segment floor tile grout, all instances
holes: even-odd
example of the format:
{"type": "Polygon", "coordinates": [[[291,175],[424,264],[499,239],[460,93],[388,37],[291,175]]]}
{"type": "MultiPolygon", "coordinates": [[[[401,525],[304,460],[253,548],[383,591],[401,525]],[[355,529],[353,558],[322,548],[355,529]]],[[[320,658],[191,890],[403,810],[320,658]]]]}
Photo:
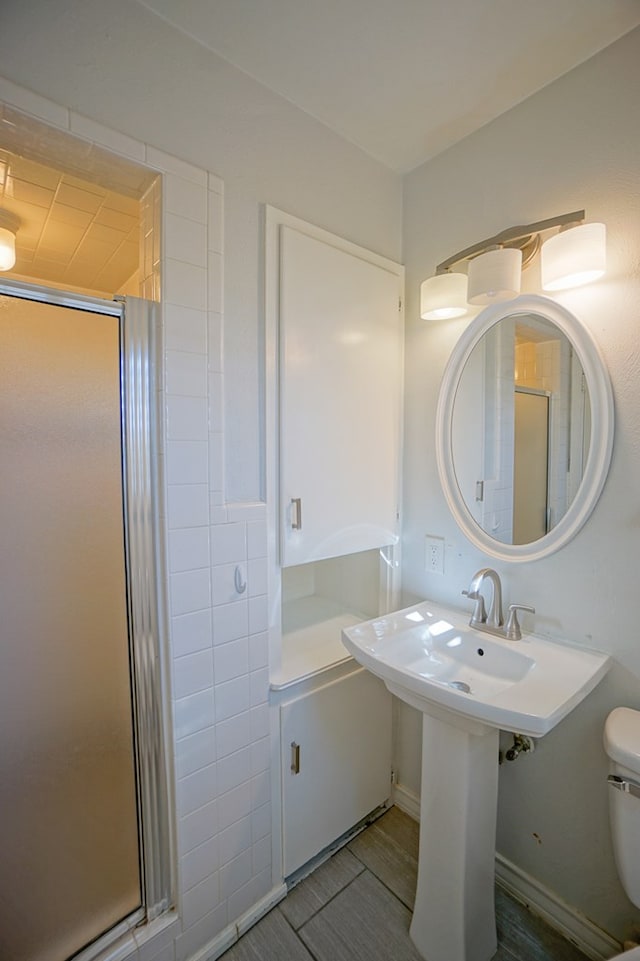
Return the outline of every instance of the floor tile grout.
{"type": "MultiPolygon", "coordinates": [[[[284,913],[282,912],[293,931],[297,935],[300,930],[329,904],[345,890],[367,869],[357,857],[356,859],[362,866],[363,870],[352,878],[341,888],[328,898],[328,900],[319,906],[305,921],[300,924],[298,928],[294,927],[284,913]]],[[[305,879],[298,884],[303,884],[305,879]]],[[[291,890],[294,891],[295,887],[291,890]]]]}
{"type": "MultiPolygon", "coordinates": [[[[403,897],[413,897],[417,867],[417,825],[406,815],[394,807],[350,840],[292,888],[283,901],[222,956],[222,961],[247,961],[256,957],[281,961],[291,958],[319,961],[342,961],[350,958],[377,961],[396,961],[400,958],[412,961],[419,957],[408,933],[411,911],[403,897]],[[268,920],[275,911],[285,923],[285,930],[278,933],[278,921],[267,928],[268,920]],[[288,897],[293,899],[289,918],[284,907],[288,897]],[[272,938],[263,955],[265,931],[272,938]],[[353,871],[352,858],[359,866],[357,873],[348,876],[353,871]],[[304,919],[294,927],[296,913],[304,919]],[[350,848],[352,844],[360,849],[360,855],[350,848]],[[386,818],[386,825],[375,830],[386,818]]],[[[502,889],[497,910],[498,948],[495,961],[548,961],[560,957],[572,961],[587,961],[586,956],[502,889]]]]}

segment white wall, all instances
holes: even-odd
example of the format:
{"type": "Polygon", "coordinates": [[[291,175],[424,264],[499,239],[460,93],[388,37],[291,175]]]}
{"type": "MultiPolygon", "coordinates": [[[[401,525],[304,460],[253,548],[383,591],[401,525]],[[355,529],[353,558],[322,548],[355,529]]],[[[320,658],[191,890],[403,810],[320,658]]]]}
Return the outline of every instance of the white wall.
{"type": "MultiPolygon", "coordinates": [[[[404,250],[407,273],[406,421],[403,583],[406,601],[427,596],[466,608],[461,592],[479,566],[496,566],[502,577],[506,599],[536,605],[535,629],[611,652],[617,664],[597,691],[553,732],[540,742],[534,755],[501,767],[497,849],[505,856],[619,939],[640,914],[628,903],[615,877],[607,817],[606,759],[600,743],[607,711],[620,704],[640,708],[640,641],[637,612],[640,517],[637,493],[640,481],[640,361],[638,351],[640,315],[640,131],[634,93],[640,89],[640,30],[635,31],[497,120],[405,178],[404,250]],[[588,219],[605,221],[608,232],[608,273],[599,284],[557,297],[589,327],[602,350],[612,379],[616,406],[616,438],[609,479],[591,519],[573,542],[551,557],[535,563],[509,565],[482,555],[465,540],[450,516],[440,488],[433,451],[436,399],[446,359],[468,320],[429,323],[419,320],[419,285],[445,257],[511,225],[533,221],[585,207],[588,219]],[[445,576],[427,575],[424,568],[424,534],[429,532],[446,538],[445,576]]],[[[399,780],[410,790],[419,792],[419,727],[412,709],[401,709],[397,736],[399,780]]],[[[524,274],[523,290],[540,293],[538,263],[524,274]]]]}
{"type": "Polygon", "coordinates": [[[0,12],[0,71],[9,79],[93,119],[218,174],[225,181],[226,199],[225,337],[227,356],[226,405],[233,413],[234,429],[227,436],[226,463],[228,497],[241,501],[257,499],[262,493],[262,333],[258,326],[262,268],[260,204],[267,202],[393,259],[399,260],[401,221],[401,179],[289,103],[129,0],[56,0],[3,0],[0,12]]]}

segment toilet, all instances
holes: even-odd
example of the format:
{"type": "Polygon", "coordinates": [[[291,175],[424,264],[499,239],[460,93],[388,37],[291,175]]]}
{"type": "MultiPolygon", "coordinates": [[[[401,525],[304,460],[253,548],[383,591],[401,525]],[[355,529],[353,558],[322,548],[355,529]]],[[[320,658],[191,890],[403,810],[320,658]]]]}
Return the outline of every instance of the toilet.
{"type": "MultiPolygon", "coordinates": [[[[620,707],[613,710],[606,720],[604,732],[604,746],[610,761],[609,790],[609,812],[614,854],[618,875],[628,897],[633,904],[640,908],[640,834],[638,830],[640,819],[640,712],[626,707],[620,707]]],[[[640,946],[617,956],[626,961],[640,961],[640,946]]]]}

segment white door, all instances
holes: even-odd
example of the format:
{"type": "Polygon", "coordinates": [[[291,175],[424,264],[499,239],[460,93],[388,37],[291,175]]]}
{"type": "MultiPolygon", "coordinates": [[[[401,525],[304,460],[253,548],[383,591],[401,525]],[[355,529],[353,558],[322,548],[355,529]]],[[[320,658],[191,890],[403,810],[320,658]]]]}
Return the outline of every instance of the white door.
{"type": "Polygon", "coordinates": [[[281,736],[283,791],[283,826],[284,874],[286,878],[347,831],[373,810],[386,801],[390,793],[391,749],[391,696],[381,681],[364,670],[361,669],[281,706],[281,736]]]}
{"type": "Polygon", "coordinates": [[[280,226],[280,493],[281,565],[286,566],[366,550],[396,542],[397,532],[402,350],[401,268],[352,246],[347,250],[284,225],[280,226]]]}
{"type": "Polygon", "coordinates": [[[37,301],[16,296],[0,296],[0,462],[2,466],[0,517],[2,525],[0,599],[0,852],[0,957],[17,961],[62,961],[125,919],[132,923],[141,918],[142,897],[129,640],[122,461],[120,307],[114,303],[112,313],[37,301]]]}

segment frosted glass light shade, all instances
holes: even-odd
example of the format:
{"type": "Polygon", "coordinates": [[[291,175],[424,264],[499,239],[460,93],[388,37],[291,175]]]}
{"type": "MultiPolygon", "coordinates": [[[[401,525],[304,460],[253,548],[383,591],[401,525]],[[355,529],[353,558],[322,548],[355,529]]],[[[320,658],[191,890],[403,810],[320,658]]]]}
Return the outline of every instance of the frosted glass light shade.
{"type": "Polygon", "coordinates": [[[16,259],[15,246],[15,234],[10,230],[4,227],[0,227],[0,271],[6,271],[10,270],[14,267],[16,259]]]}
{"type": "Polygon", "coordinates": [[[421,318],[425,320],[451,319],[465,315],[468,311],[467,296],[467,278],[465,274],[459,273],[443,273],[430,278],[421,284],[421,301],[420,310],[421,318]]]}
{"type": "Polygon", "coordinates": [[[541,252],[541,273],[543,290],[560,290],[583,285],[598,279],[606,272],[606,229],[604,223],[589,223],[576,226],[552,236],[543,244],[541,252]]]}
{"type": "Polygon", "coordinates": [[[521,283],[522,251],[518,249],[502,248],[484,253],[470,261],[468,273],[468,300],[470,304],[483,306],[514,298],[519,294],[521,283]]]}

